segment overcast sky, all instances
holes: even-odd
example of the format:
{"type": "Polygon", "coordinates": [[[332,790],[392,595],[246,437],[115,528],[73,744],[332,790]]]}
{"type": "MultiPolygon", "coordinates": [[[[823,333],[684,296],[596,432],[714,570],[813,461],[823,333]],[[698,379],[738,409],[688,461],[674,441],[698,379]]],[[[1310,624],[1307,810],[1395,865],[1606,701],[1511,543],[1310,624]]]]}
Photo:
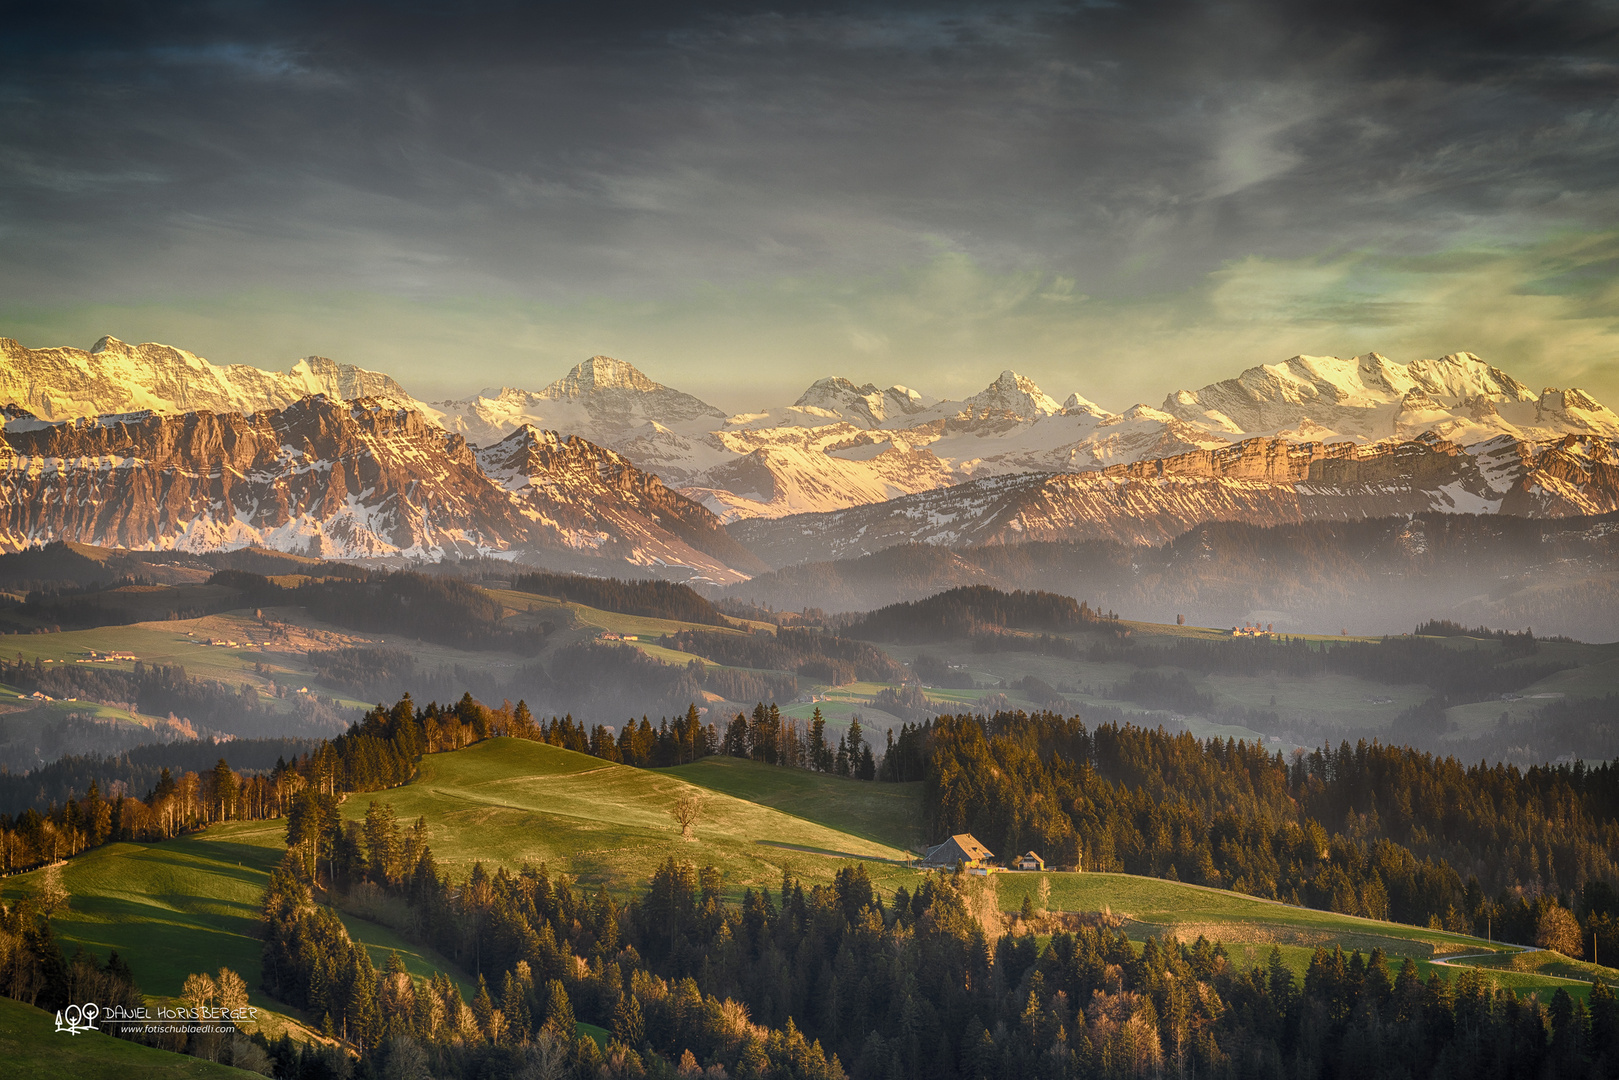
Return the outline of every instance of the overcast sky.
{"type": "Polygon", "coordinates": [[[1296,354],[1382,352],[1399,360],[1471,350],[1535,385],[1582,385],[1619,407],[1619,7],[1609,2],[1326,3],[860,4],[765,8],[741,4],[455,4],[129,3],[9,7],[0,40],[0,333],[31,345],[88,345],[102,334],[177,344],[215,360],[281,368],[310,353],[392,372],[422,398],[462,397],[491,384],[539,388],[594,352],[626,358],[654,377],[733,409],[780,403],[828,373],[957,397],[1014,366],[1060,399],[1074,390],[1117,409],[1296,354]]]}

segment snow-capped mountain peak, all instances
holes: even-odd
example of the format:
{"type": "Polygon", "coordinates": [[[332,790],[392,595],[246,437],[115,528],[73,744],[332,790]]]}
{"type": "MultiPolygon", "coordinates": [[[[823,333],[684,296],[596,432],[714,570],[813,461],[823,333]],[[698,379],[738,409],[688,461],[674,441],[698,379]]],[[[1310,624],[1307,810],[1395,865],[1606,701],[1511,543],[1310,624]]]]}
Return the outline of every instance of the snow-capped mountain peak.
{"type": "Polygon", "coordinates": [[[1412,437],[1427,429],[1466,446],[1506,433],[1516,438],[1549,438],[1570,429],[1619,433],[1607,410],[1586,410],[1572,416],[1561,406],[1567,395],[1553,401],[1469,352],[1456,352],[1432,359],[1419,359],[1403,365],[1376,353],[1347,358],[1298,355],[1280,364],[1251,367],[1232,379],[1168,395],[1162,410],[1203,430],[1234,436],[1278,435],[1316,440],[1342,438],[1363,442],[1412,437]]]}
{"type": "Polygon", "coordinates": [[[565,376],[538,392],[539,397],[551,400],[577,400],[610,390],[650,393],[668,389],[650,379],[630,363],[601,355],[596,355],[577,365],[565,376]]]}
{"type": "Polygon", "coordinates": [[[665,442],[672,431],[696,437],[718,428],[726,417],[723,411],[693,396],[654,381],[628,362],[597,354],[574,367],[565,375],[537,392],[503,386],[486,388],[472,398],[435,403],[445,413],[445,426],[477,445],[493,445],[524,424],[580,435],[598,444],[625,447],[640,441],[651,445],[665,442]]]}
{"type": "Polygon", "coordinates": [[[1074,415],[1088,415],[1103,418],[1112,415],[1109,411],[1092,401],[1074,392],[1063,403],[1061,411],[1065,414],[1074,415]]]}
{"type": "Polygon", "coordinates": [[[1530,388],[1470,352],[1460,352],[1446,355],[1435,360],[1418,359],[1406,366],[1405,371],[1418,387],[1434,397],[1461,399],[1483,396],[1527,402],[1535,401],[1539,397],[1530,388]]]}
{"type": "Polygon", "coordinates": [[[726,413],[693,396],[656,382],[627,362],[599,355],[578,364],[565,376],[532,395],[535,400],[579,404],[600,422],[630,423],[655,417],[664,422],[681,422],[707,416],[721,421],[726,413]]]}
{"type": "Polygon", "coordinates": [[[67,347],[29,349],[8,338],[0,338],[0,400],[22,405],[46,421],[148,410],[164,416],[201,410],[250,413],[263,409],[283,409],[305,396],[324,394],[336,400],[371,397],[416,410],[436,422],[441,414],[414,398],[389,375],[313,356],[299,360],[286,372],[269,371],[243,364],[217,365],[191,352],[158,343],[129,344],[109,335],[99,339],[88,351],[67,347]]]}
{"type": "Polygon", "coordinates": [[[983,391],[966,399],[964,406],[974,414],[993,412],[1009,412],[1024,420],[1061,413],[1063,407],[1045,393],[1031,380],[1008,368],[983,391]]]}
{"type": "Polygon", "coordinates": [[[865,428],[877,427],[923,411],[933,402],[910,388],[897,385],[881,390],[873,382],[858,386],[848,379],[834,376],[816,380],[794,403],[793,410],[814,410],[865,428]]]}

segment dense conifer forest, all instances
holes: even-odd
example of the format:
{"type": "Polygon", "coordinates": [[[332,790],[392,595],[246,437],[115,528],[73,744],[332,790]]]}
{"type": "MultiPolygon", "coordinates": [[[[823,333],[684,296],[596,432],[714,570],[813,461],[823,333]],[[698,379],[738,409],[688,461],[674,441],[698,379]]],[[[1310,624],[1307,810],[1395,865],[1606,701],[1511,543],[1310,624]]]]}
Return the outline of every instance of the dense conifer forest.
{"type": "Polygon", "coordinates": [[[902,730],[896,760],[914,771],[919,757],[933,834],[970,831],[996,851],[1038,849],[1059,865],[1168,877],[1345,913],[1439,927],[1535,945],[1568,910],[1580,918],[1583,933],[1570,955],[1585,955],[1594,933],[1600,950],[1619,947],[1619,908],[1613,888],[1619,881],[1619,772],[1613,765],[1533,768],[1472,766],[1405,748],[1362,742],[1284,760],[1257,747],[1108,723],[1090,730],[1076,718],[1004,713],[993,718],[950,717],[902,730]]]}
{"type": "MultiPolygon", "coordinates": [[[[1008,924],[979,877],[942,873],[883,897],[856,864],[811,889],[792,879],[726,906],[716,872],[669,859],[640,894],[624,899],[582,889],[544,867],[475,868],[464,882],[439,874],[421,832],[374,803],[362,823],[340,821],[337,798],[406,781],[420,755],[501,734],[540,739],[640,765],[673,764],[717,749],[783,765],[844,771],[823,754],[784,751],[782,718],[763,705],[719,734],[691,709],[674,723],[626,725],[615,739],[562,718],[539,724],[522,704],[489,709],[467,696],[453,706],[379,705],[341,737],[255,776],[235,773],[224,760],[203,774],[164,775],[144,800],[92,791],[49,814],[5,822],[7,852],[173,834],[217,819],[287,816],[288,854],[264,895],[264,989],[314,1015],[344,1050],[261,1041],[257,1052],[276,1075],[552,1076],[697,1076],[868,1077],[1293,1076],[1608,1075],[1619,1054],[1619,1016],[1609,989],[1597,984],[1587,1006],[1561,992],[1545,1003],[1493,989],[1472,972],[1421,979],[1409,960],[1396,970],[1381,955],[1319,950],[1301,984],[1279,959],[1237,963],[1216,941],[1127,940],[1106,916],[1061,916],[1029,906],[1008,924]],[[378,971],[327,905],[366,888],[403,906],[403,932],[454,959],[478,981],[470,1003],[448,979],[414,982],[395,961],[378,971]],[[574,1029],[579,1019],[612,1032],[605,1049],[574,1029]]],[[[966,829],[1007,850],[1044,844],[1055,861],[1196,879],[1333,908],[1464,927],[1488,910],[1497,936],[1540,937],[1579,915],[1575,935],[1557,946],[1578,955],[1582,933],[1617,936],[1611,859],[1619,790],[1612,768],[1487,769],[1372,744],[1283,760],[1247,746],[1044,715],[1004,714],[907,725],[870,775],[902,780],[920,771],[936,831],[966,829]]],[[[0,911],[5,992],[50,1006],[81,979],[131,993],[135,972],[59,953],[33,900],[0,911]]]]}

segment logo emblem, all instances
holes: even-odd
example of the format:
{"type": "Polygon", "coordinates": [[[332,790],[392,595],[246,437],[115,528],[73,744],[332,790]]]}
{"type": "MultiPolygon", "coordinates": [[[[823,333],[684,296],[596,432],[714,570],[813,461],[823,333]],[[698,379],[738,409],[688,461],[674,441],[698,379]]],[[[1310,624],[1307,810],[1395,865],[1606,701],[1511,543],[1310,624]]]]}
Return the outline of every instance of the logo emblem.
{"type": "Polygon", "coordinates": [[[56,1013],[55,1028],[57,1033],[67,1033],[75,1035],[85,1031],[96,1031],[95,1020],[99,1015],[99,1007],[93,1003],[82,1005],[72,1004],[56,1013]]]}

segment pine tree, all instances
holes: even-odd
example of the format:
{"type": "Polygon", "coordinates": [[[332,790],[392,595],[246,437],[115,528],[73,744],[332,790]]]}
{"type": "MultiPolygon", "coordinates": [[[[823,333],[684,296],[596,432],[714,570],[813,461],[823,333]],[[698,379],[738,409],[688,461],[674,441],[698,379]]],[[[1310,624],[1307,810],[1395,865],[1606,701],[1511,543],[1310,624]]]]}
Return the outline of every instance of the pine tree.
{"type": "MultiPolygon", "coordinates": [[[[508,971],[504,976],[500,1007],[506,1018],[507,1024],[514,1037],[520,1040],[526,1038],[531,1030],[531,1024],[525,997],[525,989],[512,971],[508,971]]],[[[518,962],[526,969],[524,962],[518,962]]]]}
{"type": "Polygon", "coordinates": [[[546,999],[545,1018],[543,1026],[554,1038],[561,1039],[572,1045],[576,1034],[576,1022],[571,1002],[562,982],[557,979],[551,979],[548,984],[546,999]]]}
{"type": "Polygon", "coordinates": [[[638,1048],[644,1043],[644,1024],[642,1012],[638,1001],[633,993],[622,993],[616,1005],[612,1017],[612,1030],[615,1037],[626,1046],[632,1048],[638,1048]]]}

